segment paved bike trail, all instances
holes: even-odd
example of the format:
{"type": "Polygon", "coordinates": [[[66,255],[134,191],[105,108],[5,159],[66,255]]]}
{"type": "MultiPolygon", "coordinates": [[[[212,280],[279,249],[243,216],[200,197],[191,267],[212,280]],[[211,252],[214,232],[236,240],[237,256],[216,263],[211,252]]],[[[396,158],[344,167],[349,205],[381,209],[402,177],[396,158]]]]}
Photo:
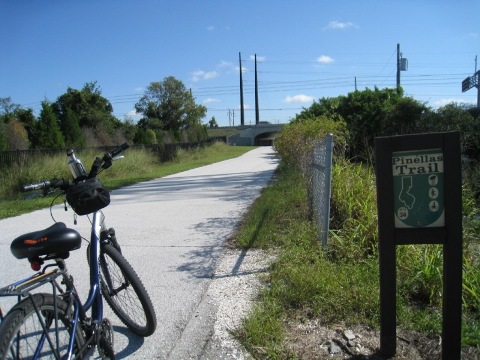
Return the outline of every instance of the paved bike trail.
{"type": "MultiPolygon", "coordinates": [[[[259,194],[261,189],[269,182],[278,163],[276,156],[271,147],[263,147],[252,150],[240,157],[112,191],[110,206],[104,210],[108,227],[115,227],[123,253],[139,275],[151,297],[156,311],[158,324],[156,332],[148,338],[141,338],[131,333],[105,305],[106,316],[113,322],[115,333],[115,349],[118,358],[151,359],[175,359],[196,358],[207,340],[215,317],[215,306],[204,300],[204,294],[211,280],[217,259],[221,256],[226,239],[234,230],[245,211],[259,194]]],[[[6,284],[31,274],[28,262],[15,260],[9,249],[11,240],[22,233],[36,230],[52,225],[49,209],[39,211],[0,221],[0,284],[6,284]]],[[[72,253],[67,264],[81,293],[85,298],[88,288],[88,271],[84,243],[83,248],[72,253]]],[[[78,224],[74,226],[72,210],[65,212],[62,206],[57,206],[51,211],[56,220],[65,222],[89,239],[89,224],[86,216],[78,217],[78,224]]],[[[8,306],[2,298],[2,307],[8,306]]]]}

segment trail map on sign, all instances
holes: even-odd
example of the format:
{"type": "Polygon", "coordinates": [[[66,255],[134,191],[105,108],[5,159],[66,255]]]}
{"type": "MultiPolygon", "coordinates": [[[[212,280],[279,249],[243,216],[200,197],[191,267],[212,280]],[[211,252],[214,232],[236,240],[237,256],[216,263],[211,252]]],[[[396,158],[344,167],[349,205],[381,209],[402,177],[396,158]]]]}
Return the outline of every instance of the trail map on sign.
{"type": "Polygon", "coordinates": [[[444,226],[444,183],[443,154],[440,149],[397,152],[392,154],[392,165],[394,188],[394,207],[395,227],[399,228],[412,227],[440,227],[444,226]]]}

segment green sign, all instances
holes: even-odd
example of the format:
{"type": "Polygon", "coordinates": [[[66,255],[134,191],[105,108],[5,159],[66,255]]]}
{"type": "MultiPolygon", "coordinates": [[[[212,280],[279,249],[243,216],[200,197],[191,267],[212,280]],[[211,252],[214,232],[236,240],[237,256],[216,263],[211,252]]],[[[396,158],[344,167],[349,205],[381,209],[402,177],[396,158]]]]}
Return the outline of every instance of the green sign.
{"type": "Polygon", "coordinates": [[[406,151],[392,153],[392,162],[394,193],[394,204],[395,228],[421,227],[442,227],[445,225],[444,192],[444,179],[443,156],[441,149],[432,149],[430,150],[406,151]]]}

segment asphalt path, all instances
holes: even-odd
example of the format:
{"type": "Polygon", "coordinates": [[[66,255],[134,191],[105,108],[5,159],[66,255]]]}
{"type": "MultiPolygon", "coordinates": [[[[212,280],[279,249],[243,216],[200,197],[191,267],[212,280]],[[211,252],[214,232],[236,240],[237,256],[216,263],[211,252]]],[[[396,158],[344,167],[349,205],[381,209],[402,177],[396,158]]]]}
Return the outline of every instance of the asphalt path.
{"type": "MultiPolygon", "coordinates": [[[[259,147],[239,157],[188,171],[112,191],[110,206],[104,209],[107,225],[115,228],[123,253],[142,279],[155,307],[158,323],[156,332],[148,338],[141,338],[131,333],[105,304],[105,313],[114,325],[115,335],[115,350],[118,358],[151,359],[175,359],[198,358],[209,336],[215,317],[215,307],[205,301],[204,296],[212,277],[216,262],[222,254],[226,240],[232,233],[249,206],[269,182],[278,163],[272,147],[259,147]]],[[[48,227],[53,223],[49,208],[0,221],[0,284],[5,285],[32,274],[28,261],[15,259],[10,252],[10,242],[18,235],[48,227]]],[[[84,241],[82,249],[72,252],[67,264],[81,295],[84,299],[88,291],[88,271],[84,241]]],[[[52,214],[56,221],[62,221],[89,239],[90,225],[86,216],[78,217],[78,225],[73,225],[73,212],[69,209],[66,213],[62,205],[52,208],[52,214]]],[[[4,311],[11,305],[13,300],[2,298],[0,303],[4,311]]]]}

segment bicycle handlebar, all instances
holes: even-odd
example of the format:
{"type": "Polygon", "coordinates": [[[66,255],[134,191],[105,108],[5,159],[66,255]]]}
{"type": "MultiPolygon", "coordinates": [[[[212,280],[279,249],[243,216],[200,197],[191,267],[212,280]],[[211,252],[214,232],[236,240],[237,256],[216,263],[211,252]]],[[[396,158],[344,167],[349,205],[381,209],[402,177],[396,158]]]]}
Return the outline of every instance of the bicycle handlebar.
{"type": "MultiPolygon", "coordinates": [[[[125,143],[110,152],[106,152],[102,158],[97,157],[93,164],[90,173],[86,177],[88,179],[96,177],[100,169],[106,169],[112,165],[113,159],[117,156],[123,151],[129,148],[129,144],[125,143]]],[[[53,179],[49,181],[47,180],[35,183],[22,185],[20,191],[25,192],[37,190],[42,190],[47,191],[51,188],[57,188],[62,190],[66,190],[66,189],[73,184],[69,180],[63,179],[53,179]]],[[[78,160],[83,170],[83,165],[81,165],[81,161],[75,157],[73,149],[68,149],[67,154],[71,159],[78,160]]],[[[83,175],[76,178],[75,181],[86,179],[83,175]]]]}
{"type": "Polygon", "coordinates": [[[52,188],[66,189],[67,188],[71,185],[69,180],[63,179],[53,179],[49,181],[48,180],[30,184],[26,184],[21,186],[21,191],[24,192],[47,189],[52,188]]]}
{"type": "Polygon", "coordinates": [[[123,144],[119,146],[110,153],[110,155],[113,159],[116,155],[117,156],[123,151],[129,148],[129,145],[126,143],[123,144]]]}

